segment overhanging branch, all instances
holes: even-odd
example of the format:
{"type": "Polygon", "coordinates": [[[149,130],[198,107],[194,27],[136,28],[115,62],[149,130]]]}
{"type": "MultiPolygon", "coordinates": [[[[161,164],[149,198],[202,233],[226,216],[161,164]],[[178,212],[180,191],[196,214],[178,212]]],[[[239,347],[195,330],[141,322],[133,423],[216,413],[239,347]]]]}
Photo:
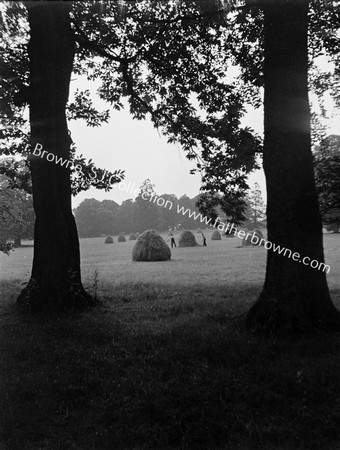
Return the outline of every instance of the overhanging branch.
{"type": "Polygon", "coordinates": [[[230,5],[225,9],[218,9],[214,11],[208,11],[204,13],[181,16],[170,19],[143,19],[144,22],[159,24],[167,24],[174,23],[182,21],[193,21],[205,18],[210,18],[224,15],[230,12],[240,11],[252,8],[259,8],[264,7],[257,1],[252,0],[248,0],[247,4],[242,6],[236,6],[230,5]]]}
{"type": "MultiPolygon", "coordinates": [[[[121,65],[121,69],[124,81],[126,82],[127,91],[131,98],[136,100],[144,107],[146,111],[150,113],[151,116],[156,127],[158,128],[159,124],[159,118],[162,117],[166,119],[169,123],[174,124],[172,117],[168,114],[162,111],[161,109],[155,110],[137,93],[134,87],[132,77],[129,72],[129,67],[128,62],[124,61],[121,65]]],[[[202,158],[191,148],[191,152],[195,155],[195,157],[198,161],[202,158]]]]}
{"type": "Polygon", "coordinates": [[[103,57],[115,62],[124,63],[132,62],[136,60],[138,56],[138,51],[134,56],[130,57],[125,57],[123,58],[119,56],[109,52],[101,45],[96,42],[90,40],[74,22],[73,24],[78,34],[75,34],[75,41],[83,48],[91,51],[103,57]]]}

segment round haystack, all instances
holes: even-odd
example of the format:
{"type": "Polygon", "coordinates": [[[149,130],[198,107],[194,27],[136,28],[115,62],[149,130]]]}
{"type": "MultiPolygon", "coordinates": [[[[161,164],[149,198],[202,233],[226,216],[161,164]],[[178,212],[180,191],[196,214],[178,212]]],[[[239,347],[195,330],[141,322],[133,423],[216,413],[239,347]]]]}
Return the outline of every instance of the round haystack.
{"type": "Polygon", "coordinates": [[[263,238],[264,237],[262,231],[259,229],[257,228],[251,231],[258,233],[257,234],[263,238]]]}
{"type": "Polygon", "coordinates": [[[117,242],[126,242],[126,239],[124,235],[122,233],[121,235],[119,235],[117,240],[119,241],[117,242]]]}
{"type": "Polygon", "coordinates": [[[188,230],[186,230],[182,232],[179,239],[179,247],[194,247],[198,245],[195,238],[194,234],[190,231],[188,230]]]}
{"type": "Polygon", "coordinates": [[[137,240],[138,238],[140,235],[140,234],[141,233],[137,232],[136,231],[135,236],[137,240]]]}
{"type": "MultiPolygon", "coordinates": [[[[245,233],[245,237],[248,233],[253,233],[251,232],[253,231],[246,228],[242,228],[239,230],[237,231],[242,231],[245,233]]],[[[246,245],[248,244],[243,244],[243,240],[244,240],[242,237],[242,244],[240,245],[246,245]]]]}
{"type": "Polygon", "coordinates": [[[163,238],[154,230],[147,230],[140,235],[138,239],[133,248],[132,257],[133,261],[166,261],[171,259],[171,252],[169,247],[163,238]]]}
{"type": "Polygon", "coordinates": [[[111,236],[107,236],[104,242],[106,243],[104,244],[110,244],[114,243],[113,237],[111,236]]]}
{"type": "Polygon", "coordinates": [[[136,240],[137,239],[135,234],[133,233],[132,232],[129,236],[129,240],[136,240]]]}
{"type": "Polygon", "coordinates": [[[214,230],[211,237],[211,240],[220,240],[222,239],[221,236],[220,232],[218,230],[214,230]]]}
{"type": "MultiPolygon", "coordinates": [[[[251,246],[251,245],[255,246],[259,246],[260,244],[261,239],[263,239],[263,235],[261,231],[254,229],[256,230],[248,231],[245,237],[243,238],[242,243],[243,246],[251,246]]],[[[260,245],[264,245],[263,243],[260,245]]]]}

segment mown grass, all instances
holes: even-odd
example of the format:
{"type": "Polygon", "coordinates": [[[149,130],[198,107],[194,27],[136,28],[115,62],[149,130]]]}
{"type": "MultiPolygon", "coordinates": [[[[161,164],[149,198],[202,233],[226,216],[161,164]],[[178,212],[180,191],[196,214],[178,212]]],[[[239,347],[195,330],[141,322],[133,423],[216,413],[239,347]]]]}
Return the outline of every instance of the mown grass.
{"type": "MultiPolygon", "coordinates": [[[[14,300],[28,279],[32,258],[32,248],[17,249],[12,256],[0,255],[2,300],[0,304],[0,449],[18,450],[101,449],[319,449],[340,449],[340,373],[339,336],[311,336],[295,341],[264,340],[248,334],[243,330],[243,316],[256,298],[263,282],[266,254],[263,248],[238,248],[239,240],[210,241],[208,234],[208,248],[172,249],[172,261],[161,263],[132,263],[131,256],[133,242],[105,245],[102,239],[81,239],[83,275],[87,289],[100,299],[100,305],[92,310],[54,315],[18,314],[14,300]]],[[[334,303],[340,308],[340,248],[338,235],[325,235],[326,262],[332,267],[328,279],[334,303]]]]}
{"type": "MultiPolygon", "coordinates": [[[[0,411],[3,442],[9,450],[92,449],[316,449],[334,450],[340,447],[340,395],[339,377],[340,371],[339,336],[320,335],[293,341],[264,340],[248,334],[243,330],[243,316],[259,293],[260,285],[229,283],[215,285],[197,281],[193,286],[183,283],[110,281],[99,277],[96,289],[101,302],[97,308],[81,313],[70,313],[59,315],[19,314],[14,305],[14,297],[21,286],[19,281],[3,282],[0,287],[5,296],[0,311],[2,319],[0,349],[3,356],[0,411]]],[[[339,291],[333,291],[334,298],[339,301],[339,291]]]]}

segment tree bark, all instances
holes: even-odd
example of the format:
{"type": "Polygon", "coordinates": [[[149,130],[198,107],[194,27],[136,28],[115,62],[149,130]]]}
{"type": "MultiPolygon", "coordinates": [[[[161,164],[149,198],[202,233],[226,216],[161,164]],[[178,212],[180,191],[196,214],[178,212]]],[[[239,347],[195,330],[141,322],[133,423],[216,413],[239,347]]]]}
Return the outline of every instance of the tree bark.
{"type": "MultiPolygon", "coordinates": [[[[308,0],[279,2],[268,0],[264,9],[265,19],[264,103],[264,148],[263,161],[267,187],[267,208],[268,240],[300,254],[302,258],[307,256],[312,260],[324,262],[321,221],[314,178],[310,133],[310,114],[308,96],[308,54],[307,50],[308,0]]],[[[261,295],[247,315],[246,325],[249,330],[270,334],[306,332],[320,328],[326,330],[340,329],[339,314],[331,301],[325,273],[285,256],[268,250],[265,282],[261,295]]]]}
{"type": "Polygon", "coordinates": [[[81,280],[79,242],[76,226],[71,207],[71,193],[70,170],[49,161],[44,157],[34,156],[33,151],[37,143],[43,145],[41,149],[69,160],[71,140],[68,131],[65,109],[69,94],[69,87],[75,51],[75,42],[70,23],[69,10],[72,2],[41,1],[26,2],[30,27],[30,41],[28,50],[30,62],[30,80],[29,97],[32,153],[29,158],[32,177],[33,200],[36,217],[34,236],[34,257],[31,278],[27,286],[18,297],[18,303],[22,306],[34,309],[57,309],[73,306],[81,306],[89,302],[90,298],[84,291],[81,280]]]}

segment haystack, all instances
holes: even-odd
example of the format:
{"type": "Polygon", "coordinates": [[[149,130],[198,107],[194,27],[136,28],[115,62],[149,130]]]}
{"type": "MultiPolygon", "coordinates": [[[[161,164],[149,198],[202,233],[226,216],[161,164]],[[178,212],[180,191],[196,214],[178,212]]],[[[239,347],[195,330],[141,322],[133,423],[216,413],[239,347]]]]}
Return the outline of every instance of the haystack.
{"type": "Polygon", "coordinates": [[[113,237],[111,236],[107,236],[104,242],[106,243],[104,244],[110,244],[114,243],[113,237]]]}
{"type": "Polygon", "coordinates": [[[164,239],[154,230],[147,230],[139,236],[139,237],[133,248],[132,255],[133,261],[166,261],[171,259],[171,252],[169,247],[166,243],[164,239]]]}
{"type": "MultiPolygon", "coordinates": [[[[263,239],[263,235],[261,231],[256,229],[255,229],[251,231],[248,231],[245,237],[243,238],[242,243],[243,246],[248,246],[252,245],[255,246],[259,246],[260,244],[261,239],[263,239]],[[252,237],[255,236],[257,237],[252,237]],[[252,241],[253,239],[253,243],[252,241]]],[[[265,245],[263,243],[263,241],[261,245],[265,245]]]]}
{"type": "Polygon", "coordinates": [[[140,233],[138,232],[135,233],[136,238],[137,240],[140,235],[140,233]]]}
{"type": "Polygon", "coordinates": [[[136,240],[137,239],[135,234],[133,233],[132,232],[129,236],[129,240],[136,240]]]}
{"type": "Polygon", "coordinates": [[[264,237],[262,231],[259,229],[257,228],[252,231],[258,233],[259,237],[260,235],[262,239],[264,237]]]}
{"type": "Polygon", "coordinates": [[[182,232],[179,239],[179,247],[194,247],[198,245],[195,238],[194,234],[190,231],[188,230],[186,230],[182,232]]]}
{"type": "Polygon", "coordinates": [[[117,242],[126,242],[126,239],[124,235],[122,233],[121,235],[119,235],[117,240],[119,241],[117,242]]]}
{"type": "Polygon", "coordinates": [[[221,236],[220,232],[218,230],[214,230],[213,234],[212,232],[211,240],[220,240],[222,239],[221,236]]]}

